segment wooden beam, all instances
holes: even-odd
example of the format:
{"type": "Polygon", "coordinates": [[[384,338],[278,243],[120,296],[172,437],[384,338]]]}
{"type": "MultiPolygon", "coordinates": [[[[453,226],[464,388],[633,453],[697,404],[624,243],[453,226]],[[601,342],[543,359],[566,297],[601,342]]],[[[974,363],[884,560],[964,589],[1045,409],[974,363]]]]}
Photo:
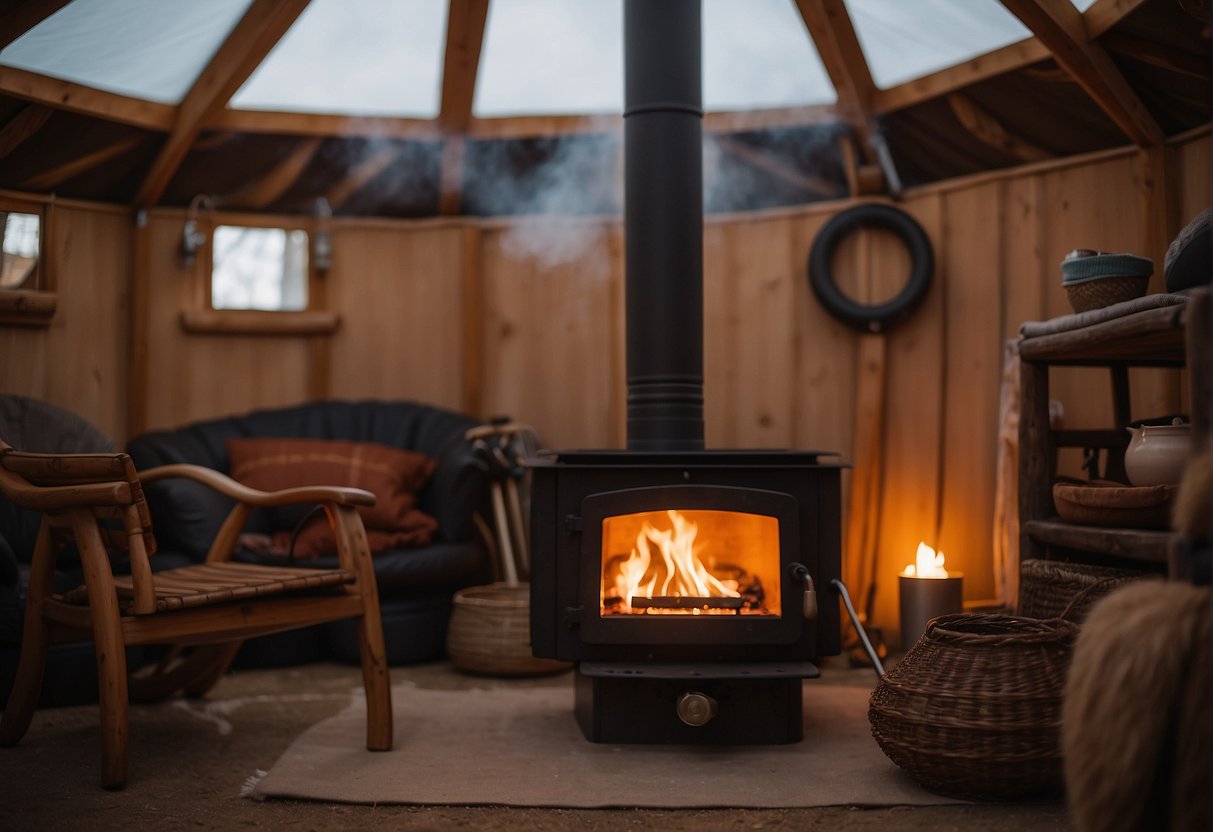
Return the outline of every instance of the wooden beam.
{"type": "Polygon", "coordinates": [[[823,64],[836,90],[839,109],[845,119],[853,126],[861,140],[861,150],[869,161],[875,161],[876,153],[872,140],[875,130],[873,110],[876,88],[843,0],[795,0],[797,8],[817,48],[823,64]]]}
{"type": "Polygon", "coordinates": [[[307,6],[309,0],[255,0],[202,72],[177,109],[177,117],[170,134],[139,189],[135,201],[137,207],[149,207],[159,199],[200,131],[240,87],[307,6]]]}
{"type": "Polygon", "coordinates": [[[947,96],[947,100],[953,112],[961,123],[968,131],[982,142],[1022,161],[1037,161],[1054,157],[1054,154],[1012,133],[991,114],[971,98],[960,93],[952,93],[947,96]]]}
{"type": "Polygon", "coordinates": [[[1160,127],[1102,48],[1088,39],[1082,16],[1069,0],[1001,0],[1002,4],[1018,18],[1049,49],[1057,63],[1064,67],[1126,135],[1139,146],[1145,147],[1161,143],[1165,137],[1160,127]]]}
{"type": "Polygon", "coordinates": [[[449,4],[439,123],[445,136],[440,181],[439,215],[460,214],[465,134],[472,118],[473,97],[488,10],[488,0],[450,0],[449,4]]]}
{"type": "Polygon", "coordinates": [[[714,139],[722,151],[811,193],[828,197],[842,196],[842,190],[837,183],[809,174],[802,173],[735,139],[725,136],[719,136],[714,139]]]}
{"type": "Polygon", "coordinates": [[[4,49],[18,38],[58,11],[70,1],[68,0],[8,0],[0,14],[0,49],[4,49]]]}
{"type": "Polygon", "coordinates": [[[124,138],[72,159],[72,160],[36,174],[22,181],[19,187],[34,190],[52,190],[63,182],[112,159],[147,141],[149,137],[142,135],[133,135],[124,138]]]}
{"type": "Polygon", "coordinates": [[[1099,37],[1141,6],[1148,0],[1096,0],[1082,15],[1084,27],[1089,40],[1093,40],[1099,37]]]}
{"type": "Polygon", "coordinates": [[[51,108],[36,104],[28,104],[0,128],[0,158],[4,158],[38,131],[46,122],[53,112],[51,108]]]}
{"type": "Polygon", "coordinates": [[[395,145],[388,145],[378,149],[373,154],[362,161],[341,181],[329,189],[326,195],[326,199],[333,210],[339,209],[354,193],[387,168],[399,158],[402,148],[395,145]]]}
{"type": "Polygon", "coordinates": [[[1000,49],[984,54],[958,65],[915,79],[885,90],[876,90],[873,99],[873,111],[880,114],[899,110],[967,87],[978,82],[1023,68],[1051,57],[1049,50],[1037,39],[1033,37],[1009,45],[1000,49]]]}
{"type": "Polygon", "coordinates": [[[221,206],[251,210],[260,210],[278,200],[295,182],[314,157],[325,140],[318,137],[308,137],[299,142],[291,152],[266,174],[233,194],[224,197],[219,200],[221,206]]]}
{"type": "Polygon", "coordinates": [[[445,130],[462,133],[471,121],[474,90],[489,5],[488,0],[449,0],[448,16],[439,122],[445,130]]]}
{"type": "Polygon", "coordinates": [[[462,187],[464,176],[464,159],[467,141],[462,135],[451,135],[444,141],[441,162],[439,193],[438,216],[454,216],[460,214],[462,202],[462,187]]]}
{"type": "Polygon", "coordinates": [[[217,113],[205,123],[204,128],[242,133],[265,134],[310,135],[329,137],[356,137],[415,140],[436,140],[442,137],[436,120],[427,119],[300,113],[225,109],[217,113]]]}
{"type": "Polygon", "coordinates": [[[93,89],[85,86],[7,66],[0,66],[0,93],[64,110],[146,129],[168,132],[173,123],[175,108],[171,106],[93,89]]]}
{"type": "Polygon", "coordinates": [[[1199,55],[1170,48],[1161,44],[1114,32],[1109,32],[1100,39],[1100,43],[1108,50],[1122,55],[1127,58],[1208,82],[1211,76],[1209,55],[1199,55]]]}

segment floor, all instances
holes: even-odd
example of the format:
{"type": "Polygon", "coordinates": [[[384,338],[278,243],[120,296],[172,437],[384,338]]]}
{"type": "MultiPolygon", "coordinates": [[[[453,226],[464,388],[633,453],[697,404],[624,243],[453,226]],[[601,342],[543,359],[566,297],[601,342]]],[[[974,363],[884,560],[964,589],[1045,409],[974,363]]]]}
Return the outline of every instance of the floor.
{"type": "MultiPolygon", "coordinates": [[[[276,759],[305,728],[345,708],[361,681],[358,668],[335,664],[316,664],[278,670],[240,670],[227,675],[204,700],[180,700],[132,708],[130,778],[126,790],[110,793],[99,788],[99,746],[95,705],[38,711],[26,739],[15,749],[0,749],[0,829],[11,831],[60,828],[190,830],[269,829],[302,830],[459,829],[473,832],[511,827],[538,831],[575,829],[621,831],[659,829],[668,832],[716,832],[763,829],[856,832],[863,830],[978,830],[989,832],[1072,829],[1061,803],[866,809],[847,807],[787,810],[654,811],[650,810],[570,810],[457,807],[365,806],[286,801],[257,802],[239,796],[245,777],[272,767],[276,759]]],[[[465,676],[445,662],[393,668],[393,681],[409,679],[424,687],[450,689],[511,684],[538,685],[559,683],[559,679],[497,680],[465,676]]],[[[825,665],[823,675],[836,684],[874,685],[872,670],[825,665]]]]}

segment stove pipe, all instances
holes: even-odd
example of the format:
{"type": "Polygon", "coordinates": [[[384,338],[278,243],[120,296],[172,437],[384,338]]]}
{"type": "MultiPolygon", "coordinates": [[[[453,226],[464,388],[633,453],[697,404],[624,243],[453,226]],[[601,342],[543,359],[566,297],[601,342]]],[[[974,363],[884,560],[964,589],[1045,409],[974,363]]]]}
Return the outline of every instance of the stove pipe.
{"type": "Polygon", "coordinates": [[[626,322],[629,450],[703,450],[703,314],[702,239],[703,231],[701,30],[701,0],[626,0],[624,11],[625,88],[625,160],[626,322]]]}

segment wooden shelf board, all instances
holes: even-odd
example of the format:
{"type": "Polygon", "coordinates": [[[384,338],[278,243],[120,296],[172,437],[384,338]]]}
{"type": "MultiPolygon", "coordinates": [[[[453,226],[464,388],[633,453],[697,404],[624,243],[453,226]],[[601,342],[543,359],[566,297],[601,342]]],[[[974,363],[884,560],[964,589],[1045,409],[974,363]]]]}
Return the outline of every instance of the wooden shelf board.
{"type": "Polygon", "coordinates": [[[1174,535],[1167,531],[1080,526],[1056,519],[1024,521],[1020,532],[1044,543],[1141,562],[1167,563],[1170,545],[1174,535]]]}

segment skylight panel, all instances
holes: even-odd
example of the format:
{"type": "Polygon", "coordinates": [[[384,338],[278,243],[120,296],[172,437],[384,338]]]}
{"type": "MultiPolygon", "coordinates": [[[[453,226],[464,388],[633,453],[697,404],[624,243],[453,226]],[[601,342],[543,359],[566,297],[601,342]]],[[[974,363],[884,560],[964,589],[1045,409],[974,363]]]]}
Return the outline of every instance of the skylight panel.
{"type": "Polygon", "coordinates": [[[619,114],[623,105],[622,0],[494,0],[490,3],[473,104],[473,114],[484,117],[530,114],[619,114]]]}
{"type": "Polygon", "coordinates": [[[879,88],[887,88],[960,63],[1031,36],[1031,32],[996,0],[844,0],[875,83],[879,88]]]}
{"type": "Polygon", "coordinates": [[[705,0],[703,11],[704,105],[710,111],[789,107],[833,103],[836,95],[807,30],[793,3],[783,0],[705,0]]]}
{"type": "Polygon", "coordinates": [[[1080,12],[1084,12],[1097,1],[1095,0],[1070,0],[1073,4],[1080,12]]]}
{"type": "Polygon", "coordinates": [[[167,104],[178,104],[252,2],[249,0],[103,0],[74,0],[0,51],[0,64],[124,95],[167,104]]]}
{"type": "MultiPolygon", "coordinates": [[[[477,117],[534,114],[621,113],[623,108],[622,0],[495,0],[490,6],[473,108],[477,117]]],[[[708,110],[737,110],[798,106],[834,102],[836,96],[795,6],[785,0],[705,0],[703,11],[704,106],[708,110]]]]}
{"type": "Polygon", "coordinates": [[[447,0],[314,0],[229,103],[232,108],[355,115],[432,118],[438,115],[447,11],[447,0]]]}

